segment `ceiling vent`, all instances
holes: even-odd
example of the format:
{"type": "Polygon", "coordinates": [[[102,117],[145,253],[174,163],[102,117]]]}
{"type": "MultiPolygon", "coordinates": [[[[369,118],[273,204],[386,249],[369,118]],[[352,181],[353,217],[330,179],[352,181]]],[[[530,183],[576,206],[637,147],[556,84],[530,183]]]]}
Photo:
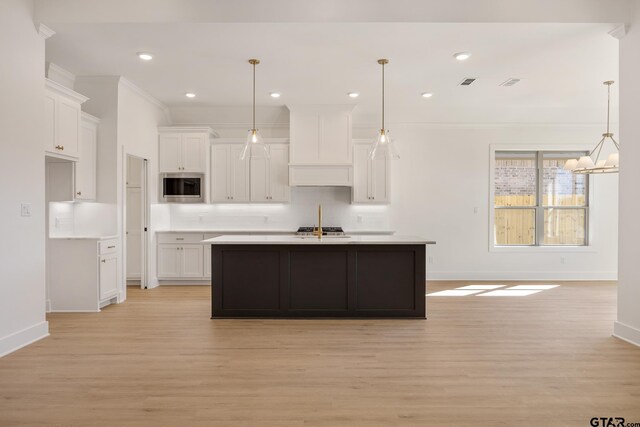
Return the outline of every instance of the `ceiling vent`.
{"type": "Polygon", "coordinates": [[[513,86],[521,81],[517,78],[511,78],[500,84],[500,86],[507,87],[513,86]]]}
{"type": "Polygon", "coordinates": [[[466,78],[460,82],[459,85],[460,86],[468,86],[472,84],[476,79],[474,78],[466,78]]]}

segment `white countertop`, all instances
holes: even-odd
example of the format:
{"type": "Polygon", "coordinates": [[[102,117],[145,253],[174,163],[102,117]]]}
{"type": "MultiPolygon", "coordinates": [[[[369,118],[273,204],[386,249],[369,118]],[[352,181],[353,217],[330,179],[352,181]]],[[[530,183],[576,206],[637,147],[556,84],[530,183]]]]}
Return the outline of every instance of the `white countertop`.
{"type": "Polygon", "coordinates": [[[203,243],[220,244],[274,245],[282,244],[291,245],[325,245],[358,244],[435,244],[435,242],[420,237],[414,236],[376,235],[361,235],[341,237],[324,236],[322,239],[310,236],[268,235],[225,235],[205,240],[204,239],[203,243]]]}
{"type": "MultiPolygon", "coordinates": [[[[290,229],[166,229],[162,230],[155,230],[156,233],[200,233],[229,234],[294,234],[298,230],[290,229]]],[[[361,234],[388,235],[394,234],[395,230],[378,230],[364,229],[362,230],[345,230],[346,234],[360,235],[361,234]]]]}
{"type": "Polygon", "coordinates": [[[120,237],[116,235],[104,236],[90,236],[72,235],[68,235],[66,236],[50,236],[49,239],[57,239],[80,240],[100,240],[117,239],[120,237]]]}

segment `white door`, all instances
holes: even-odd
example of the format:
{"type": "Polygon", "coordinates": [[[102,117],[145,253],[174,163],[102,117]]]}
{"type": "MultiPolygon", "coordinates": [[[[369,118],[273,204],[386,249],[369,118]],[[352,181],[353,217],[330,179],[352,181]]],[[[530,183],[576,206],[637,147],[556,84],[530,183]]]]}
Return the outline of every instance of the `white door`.
{"type": "MultiPolygon", "coordinates": [[[[127,190],[127,200],[126,211],[127,215],[126,222],[126,243],[127,247],[126,251],[127,257],[126,270],[126,279],[137,280],[141,278],[142,252],[142,189],[139,187],[129,187],[127,190]]],[[[128,163],[133,163],[130,158],[128,163]]]]}
{"type": "Polygon", "coordinates": [[[252,202],[264,202],[269,200],[269,160],[265,158],[252,158],[250,160],[250,197],[252,202]]]}
{"type": "Polygon", "coordinates": [[[96,160],[97,138],[97,129],[95,125],[88,123],[82,123],[80,134],[79,159],[75,166],[75,198],[83,200],[96,200],[96,160]]]}
{"type": "Polygon", "coordinates": [[[209,279],[212,275],[212,268],[211,262],[212,264],[211,253],[211,245],[209,244],[204,244],[203,247],[203,255],[204,253],[203,261],[203,265],[204,277],[209,279]]]}
{"type": "Polygon", "coordinates": [[[212,202],[228,202],[229,198],[228,175],[229,175],[228,164],[228,157],[229,145],[213,145],[211,149],[211,198],[212,202]]]}
{"type": "Polygon", "coordinates": [[[389,188],[389,172],[390,162],[388,158],[384,157],[380,157],[370,161],[371,179],[371,187],[370,191],[373,202],[380,203],[390,201],[389,188]]]}
{"type": "Polygon", "coordinates": [[[204,273],[203,268],[203,246],[200,244],[195,244],[191,245],[182,245],[180,251],[180,255],[182,267],[181,277],[188,278],[202,278],[204,273]]]}
{"type": "Polygon", "coordinates": [[[356,203],[363,203],[370,202],[370,172],[369,145],[361,144],[354,145],[353,170],[354,175],[353,190],[352,188],[353,194],[352,200],[356,203]]]}
{"type": "Polygon", "coordinates": [[[79,147],[81,112],[80,105],[77,103],[59,95],[58,100],[58,145],[62,146],[61,150],[55,150],[64,154],[72,156],[78,156],[79,147]]]}
{"type": "MultiPolygon", "coordinates": [[[[274,144],[269,147],[269,151],[270,155],[268,173],[269,192],[268,196],[270,201],[279,202],[288,202],[290,198],[290,191],[288,173],[289,168],[288,164],[289,154],[289,146],[286,144],[274,144]]],[[[251,190],[253,195],[253,184],[251,190]]]]}
{"type": "Polygon", "coordinates": [[[117,294],[118,282],[118,261],[117,254],[108,254],[100,257],[99,268],[99,280],[100,300],[102,300],[113,297],[117,294]]]}
{"type": "Polygon", "coordinates": [[[51,152],[58,152],[55,148],[56,144],[56,126],[57,96],[54,94],[46,91],[44,100],[45,104],[44,109],[45,116],[44,125],[44,138],[45,150],[51,152]]]}
{"type": "Polygon", "coordinates": [[[231,172],[229,178],[229,190],[231,201],[238,202],[246,202],[250,201],[250,181],[249,158],[240,161],[240,154],[243,149],[243,145],[234,145],[229,148],[229,169],[231,172]]]}
{"type": "Polygon", "coordinates": [[[127,176],[126,183],[127,187],[142,187],[142,173],[143,165],[144,161],[141,159],[129,157],[127,161],[127,176]]]}
{"type": "Polygon", "coordinates": [[[181,164],[183,172],[193,172],[206,173],[206,134],[182,134],[182,160],[181,164]]]}
{"type": "Polygon", "coordinates": [[[174,278],[180,276],[180,254],[179,245],[163,244],[158,246],[157,262],[158,264],[158,278],[174,278]]]}
{"type": "Polygon", "coordinates": [[[181,165],[182,146],[181,145],[181,134],[175,133],[164,133],[159,135],[159,158],[160,156],[159,169],[159,173],[174,172],[182,172],[181,165]]]}

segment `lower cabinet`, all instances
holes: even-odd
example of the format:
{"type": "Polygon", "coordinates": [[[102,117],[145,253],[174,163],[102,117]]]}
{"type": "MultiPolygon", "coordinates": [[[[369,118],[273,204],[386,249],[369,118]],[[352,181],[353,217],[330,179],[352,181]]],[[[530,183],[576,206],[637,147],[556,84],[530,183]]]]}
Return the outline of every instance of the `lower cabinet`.
{"type": "Polygon", "coordinates": [[[204,249],[202,244],[158,244],[158,279],[202,279],[204,276],[204,257],[203,253],[204,249]]]}
{"type": "Polygon", "coordinates": [[[118,239],[68,238],[49,238],[47,244],[47,255],[46,259],[47,269],[47,296],[49,311],[56,312],[93,312],[98,311],[106,305],[116,302],[121,280],[120,244],[118,239]]]}

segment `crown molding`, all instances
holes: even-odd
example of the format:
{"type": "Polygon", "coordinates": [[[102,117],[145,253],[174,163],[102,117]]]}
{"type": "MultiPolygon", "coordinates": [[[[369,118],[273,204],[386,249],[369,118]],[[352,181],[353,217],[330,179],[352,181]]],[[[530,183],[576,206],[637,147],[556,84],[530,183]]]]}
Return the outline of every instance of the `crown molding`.
{"type": "Polygon", "coordinates": [[[158,131],[161,132],[187,133],[207,133],[213,138],[218,138],[219,134],[214,131],[210,126],[206,125],[173,125],[171,126],[162,126],[158,127],[158,131]]]}
{"type": "Polygon", "coordinates": [[[126,78],[120,75],[119,83],[123,85],[131,90],[137,94],[150,103],[161,109],[167,121],[170,125],[172,122],[169,108],[164,104],[156,98],[126,78]]]}
{"type": "Polygon", "coordinates": [[[87,101],[89,98],[79,93],[74,91],[63,85],[47,78],[45,78],[45,87],[49,89],[71,98],[77,102],[81,104],[87,101]]]}
{"type": "Polygon", "coordinates": [[[39,36],[46,40],[56,34],[52,29],[41,23],[39,23],[37,27],[39,36]]]}

